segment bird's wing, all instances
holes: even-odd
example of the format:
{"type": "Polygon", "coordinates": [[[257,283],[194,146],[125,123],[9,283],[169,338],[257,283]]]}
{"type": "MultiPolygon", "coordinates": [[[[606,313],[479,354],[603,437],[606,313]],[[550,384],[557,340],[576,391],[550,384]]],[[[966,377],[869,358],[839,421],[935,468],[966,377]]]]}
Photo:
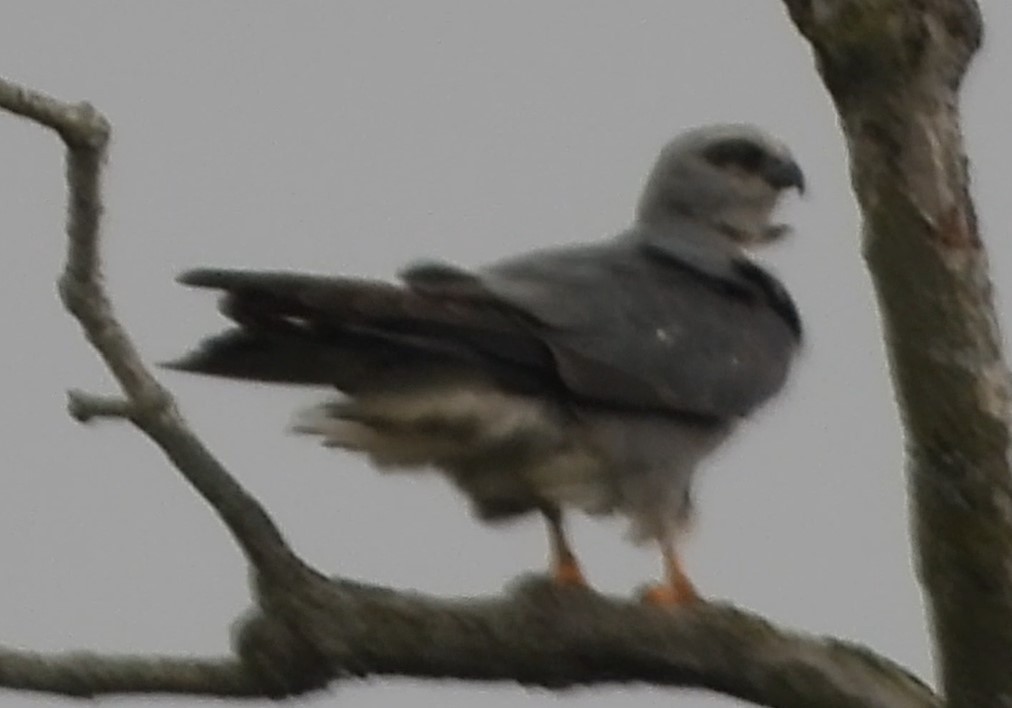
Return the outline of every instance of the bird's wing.
{"type": "Polygon", "coordinates": [[[170,368],[236,378],[289,383],[328,384],[350,393],[429,383],[438,378],[473,378],[490,379],[518,390],[559,389],[550,351],[514,309],[504,307],[486,296],[454,291],[444,282],[445,293],[365,279],[323,277],[281,272],[255,272],[239,270],[200,269],[181,274],[180,283],[222,291],[221,311],[241,326],[208,339],[182,359],[168,364],[170,368]]]}
{"type": "Polygon", "coordinates": [[[669,411],[706,417],[724,418],[745,415],[781,388],[800,337],[800,322],[788,295],[773,277],[737,253],[720,248],[721,239],[709,234],[712,245],[683,226],[675,232],[632,232],[607,244],[537,253],[487,269],[480,274],[485,289],[542,324],[538,334],[553,352],[560,378],[574,395],[611,406],[669,411]]]}
{"type": "Polygon", "coordinates": [[[598,246],[572,247],[534,253],[474,273],[437,263],[419,264],[401,273],[404,286],[364,279],[318,277],[285,273],[208,270],[191,271],[180,278],[186,284],[225,291],[221,309],[242,327],[209,340],[174,366],[182,369],[251,379],[331,384],[348,393],[472,376],[495,381],[515,390],[557,394],[600,406],[722,418],[744,415],[781,388],[800,333],[791,301],[774,278],[735,253],[721,251],[683,230],[675,234],[632,233],[598,246]],[[676,238],[687,234],[682,249],[676,238]]]}

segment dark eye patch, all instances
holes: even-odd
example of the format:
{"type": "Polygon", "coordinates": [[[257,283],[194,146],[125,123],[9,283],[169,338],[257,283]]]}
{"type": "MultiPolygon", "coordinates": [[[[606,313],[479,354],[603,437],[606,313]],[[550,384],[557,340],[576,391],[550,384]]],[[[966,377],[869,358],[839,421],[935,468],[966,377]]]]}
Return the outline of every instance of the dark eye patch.
{"type": "Polygon", "coordinates": [[[725,140],[715,143],[704,150],[704,157],[714,165],[722,167],[729,165],[735,165],[751,172],[759,171],[766,157],[766,151],[754,142],[740,138],[725,140]]]}

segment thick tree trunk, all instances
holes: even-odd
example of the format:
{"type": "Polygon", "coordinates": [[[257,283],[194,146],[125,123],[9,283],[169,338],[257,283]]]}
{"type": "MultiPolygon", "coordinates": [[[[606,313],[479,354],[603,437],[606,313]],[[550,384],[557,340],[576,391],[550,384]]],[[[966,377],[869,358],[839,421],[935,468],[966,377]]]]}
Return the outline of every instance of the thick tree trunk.
{"type": "Polygon", "coordinates": [[[864,216],[864,251],[877,291],[898,401],[905,427],[914,538],[919,571],[928,599],[943,690],[950,706],[1009,705],[1012,700],[1012,483],[1008,412],[1009,380],[992,300],[986,256],[977,231],[959,122],[958,92],[965,69],[980,43],[982,27],[978,9],[972,0],[787,0],[792,17],[813,46],[823,78],[837,106],[850,151],[854,187],[864,216]]]}

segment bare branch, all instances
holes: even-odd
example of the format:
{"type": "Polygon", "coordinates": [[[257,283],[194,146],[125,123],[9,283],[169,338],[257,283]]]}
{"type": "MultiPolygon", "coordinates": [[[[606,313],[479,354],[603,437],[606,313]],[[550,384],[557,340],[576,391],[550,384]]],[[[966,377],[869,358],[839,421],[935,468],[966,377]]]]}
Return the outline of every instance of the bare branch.
{"type": "Polygon", "coordinates": [[[952,706],[994,705],[999,696],[1012,696],[1012,473],[1010,466],[1009,383],[988,276],[988,268],[971,200],[957,107],[960,81],[982,38],[980,11],[973,0],[785,0],[793,20],[812,44],[823,77],[837,106],[849,142],[854,185],[864,216],[864,250],[879,297],[894,381],[905,424],[919,572],[929,598],[944,692],[952,706]]]}
{"type": "MultiPolygon", "coordinates": [[[[100,221],[102,213],[101,170],[110,133],[109,123],[88,104],[68,104],[0,79],[0,107],[56,130],[67,145],[67,178],[69,194],[67,231],[68,249],[66,265],[59,283],[60,294],[68,310],[78,319],[86,335],[121,386],[127,403],[111,407],[129,410],[131,420],[161,447],[189,482],[216,509],[257,571],[296,581],[308,570],[290,550],[264,509],[228,473],[190,431],[177,410],[170,395],[145,368],[132,342],[116,319],[102,282],[99,252],[100,221]]],[[[110,412],[104,403],[97,408],[110,412]]]]}
{"type": "MultiPolygon", "coordinates": [[[[707,688],[767,706],[925,707],[938,705],[930,690],[902,669],[867,650],[836,641],[783,632],[764,620],[726,605],[704,604],[695,609],[672,612],[579,590],[559,588],[544,580],[526,580],[505,597],[458,601],[435,599],[337,580],[318,587],[310,605],[300,604],[294,613],[311,623],[301,628],[332,675],[397,675],[506,681],[555,688],[606,683],[646,682],[661,685],[707,688]]],[[[292,602],[292,596],[265,596],[265,607],[278,609],[289,620],[288,609],[273,604],[292,602]]]]}
{"type": "Polygon", "coordinates": [[[96,418],[107,418],[128,419],[132,417],[135,409],[131,402],[126,399],[117,397],[98,396],[81,391],[71,390],[68,394],[68,413],[78,422],[87,423],[96,418]]]}
{"type": "Polygon", "coordinates": [[[940,704],[928,688],[899,667],[856,645],[780,631],[764,620],[729,606],[705,605],[676,613],[579,590],[561,590],[544,580],[526,580],[507,596],[480,600],[441,600],[338,580],[319,580],[308,594],[282,591],[265,599],[270,615],[254,610],[237,629],[235,643],[241,661],[122,657],[76,654],[47,657],[0,650],[0,686],[83,696],[106,694],[175,693],[240,697],[294,695],[323,687],[330,680],[390,675],[510,682],[559,690],[578,686],[636,682],[710,689],[767,706],[819,706],[823,708],[935,708],[940,704]]]}
{"type": "Polygon", "coordinates": [[[187,659],[151,657],[109,656],[85,652],[49,655],[0,649],[0,687],[80,697],[93,697],[104,694],[145,693],[220,696],[264,696],[264,688],[244,666],[234,659],[187,659]]]}
{"type": "Polygon", "coordinates": [[[108,141],[110,130],[108,122],[87,103],[69,104],[55,99],[39,92],[22,87],[0,79],[0,106],[13,113],[27,118],[39,124],[55,130],[69,147],[77,146],[103,152],[108,141]]]}

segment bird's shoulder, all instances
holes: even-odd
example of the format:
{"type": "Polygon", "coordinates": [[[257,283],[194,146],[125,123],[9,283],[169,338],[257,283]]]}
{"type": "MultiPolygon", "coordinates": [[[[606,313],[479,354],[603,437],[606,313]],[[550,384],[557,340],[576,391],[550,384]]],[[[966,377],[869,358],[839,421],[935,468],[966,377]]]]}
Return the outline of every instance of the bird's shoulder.
{"type": "Polygon", "coordinates": [[[516,308],[544,324],[560,327],[585,320],[588,310],[601,310],[597,303],[612,309],[627,301],[638,307],[671,307],[671,300],[700,302],[729,300],[769,307],[800,338],[801,322],[796,306],[783,284],[771,273],[747,257],[718,233],[687,220],[661,227],[634,226],[612,238],[594,242],[539,249],[501,260],[474,271],[435,261],[418,262],[402,271],[400,277],[413,289],[435,295],[516,308]]]}
{"type": "Polygon", "coordinates": [[[744,414],[780,388],[797,341],[798,318],[787,292],[772,275],[745,258],[740,251],[708,240],[703,232],[632,229],[612,239],[587,245],[558,247],[529,253],[473,271],[432,263],[407,270],[403,275],[408,286],[474,302],[487,301],[520,314],[530,331],[551,349],[560,376],[575,396],[620,407],[647,408],[719,418],[744,414]]]}

